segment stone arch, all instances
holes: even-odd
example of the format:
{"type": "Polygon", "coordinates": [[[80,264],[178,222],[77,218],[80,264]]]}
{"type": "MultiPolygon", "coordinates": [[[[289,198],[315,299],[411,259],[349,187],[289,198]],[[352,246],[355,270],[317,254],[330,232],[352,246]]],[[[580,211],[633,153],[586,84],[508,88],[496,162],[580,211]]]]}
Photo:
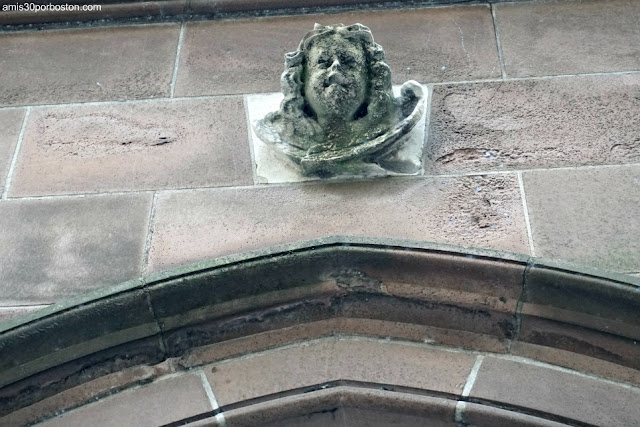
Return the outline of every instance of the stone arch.
{"type": "Polygon", "coordinates": [[[640,285],[632,278],[509,253],[436,244],[349,237],[332,237],[225,257],[155,274],[79,297],[6,323],[0,331],[0,414],[9,425],[39,421],[71,408],[70,418],[126,397],[140,397],[173,381],[196,381],[210,405],[181,414],[179,419],[158,421],[157,425],[192,422],[196,425],[218,425],[222,418],[234,425],[257,423],[295,423],[316,414],[374,414],[445,425],[493,425],[499,421],[511,425],[599,424],[605,418],[623,426],[636,414],[627,410],[626,402],[637,401],[639,394],[640,285]],[[532,382],[531,390],[582,380],[578,395],[594,387],[615,398],[604,412],[552,403],[571,396],[524,392],[522,396],[510,391],[509,375],[521,383],[532,382]],[[271,374],[260,387],[251,385],[265,366],[271,374]],[[536,383],[532,378],[544,378],[546,386],[536,383]],[[241,376],[253,371],[253,380],[241,376]]]}

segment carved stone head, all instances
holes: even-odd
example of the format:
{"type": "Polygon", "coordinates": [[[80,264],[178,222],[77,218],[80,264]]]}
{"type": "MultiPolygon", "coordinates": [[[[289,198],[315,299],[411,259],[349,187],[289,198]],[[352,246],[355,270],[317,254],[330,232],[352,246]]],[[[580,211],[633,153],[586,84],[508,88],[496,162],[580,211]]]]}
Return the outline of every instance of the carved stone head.
{"type": "Polygon", "coordinates": [[[319,25],[303,39],[298,51],[304,55],[304,96],[308,104],[320,123],[326,123],[336,121],[353,121],[366,115],[372,95],[380,95],[391,101],[390,71],[383,61],[384,55],[380,46],[374,43],[370,30],[359,24],[347,27],[343,26],[324,27],[319,25]],[[371,84],[374,78],[384,81],[382,87],[374,89],[371,84]],[[374,76],[373,67],[374,63],[378,75],[374,76]]]}
{"type": "Polygon", "coordinates": [[[419,85],[412,83],[404,90],[405,98],[394,100],[391,84],[391,74],[381,46],[375,43],[370,29],[360,24],[323,26],[316,24],[313,30],[305,35],[296,51],[285,54],[285,70],[280,81],[284,97],[279,110],[268,115],[256,124],[256,132],[260,138],[298,163],[306,174],[335,170],[340,163],[358,158],[369,162],[375,153],[387,150],[391,144],[401,136],[393,130],[400,122],[407,119],[407,106],[412,107],[410,113],[416,112],[416,106],[422,112],[422,91],[419,85]]]}

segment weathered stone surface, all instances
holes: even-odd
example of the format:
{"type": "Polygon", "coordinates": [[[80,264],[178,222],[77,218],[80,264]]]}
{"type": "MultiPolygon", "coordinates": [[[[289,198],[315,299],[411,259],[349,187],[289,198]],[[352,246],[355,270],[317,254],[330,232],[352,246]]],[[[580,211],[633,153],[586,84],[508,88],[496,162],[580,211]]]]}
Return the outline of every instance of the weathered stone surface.
{"type": "Polygon", "coordinates": [[[451,178],[405,178],[349,183],[205,190],[163,193],[158,196],[157,211],[148,271],[156,271],[218,256],[293,241],[332,235],[349,235],[404,238],[416,240],[435,241],[527,253],[528,247],[517,178],[509,175],[451,178]]]}
{"type": "Polygon", "coordinates": [[[125,425],[146,426],[155,426],[168,424],[186,418],[204,413],[212,410],[200,377],[196,374],[191,373],[166,378],[141,387],[125,391],[63,414],[40,425],[48,427],[85,427],[88,419],[94,425],[119,427],[125,425]]]}
{"type": "Polygon", "coordinates": [[[612,0],[606,1],[584,0],[579,2],[571,1],[508,3],[495,5],[498,28],[507,74],[514,77],[636,70],[640,69],[640,27],[637,22],[640,17],[640,4],[634,0],[612,0]]]}
{"type": "MultiPolygon", "coordinates": [[[[145,279],[155,313],[163,329],[166,348],[171,357],[180,355],[194,347],[216,343],[220,352],[233,352],[265,340],[255,335],[276,330],[284,333],[268,334],[274,340],[284,340],[302,331],[285,332],[283,328],[306,324],[320,325],[322,321],[343,316],[357,322],[362,319],[397,322],[386,329],[402,331],[404,325],[424,325],[414,340],[494,348],[505,351],[499,340],[514,338],[516,305],[522,291],[523,264],[480,259],[471,254],[465,256],[418,250],[387,249],[379,245],[403,244],[385,239],[373,244],[375,248],[352,239],[341,240],[345,245],[316,246],[310,241],[306,250],[296,251],[287,246],[271,256],[254,254],[245,265],[237,263],[242,254],[196,264],[197,271],[188,266],[170,272],[160,273],[145,279]],[[234,340],[234,345],[226,346],[227,340],[234,340]]],[[[368,331],[367,335],[378,335],[368,326],[351,325],[352,330],[368,331]]],[[[327,328],[308,326],[307,333],[327,328]]]]}
{"type": "Polygon", "coordinates": [[[243,100],[239,97],[225,97],[220,99],[121,103],[89,106],[55,107],[32,110],[9,196],[86,193],[108,191],[253,184],[243,100]]]}
{"type": "Polygon", "coordinates": [[[431,127],[426,148],[425,170],[430,173],[539,168],[581,165],[633,163],[640,161],[640,147],[637,130],[640,126],[640,75],[621,75],[566,78],[508,82],[436,86],[433,93],[431,127]]]}
{"type": "Polygon", "coordinates": [[[640,210],[640,166],[621,166],[581,170],[566,170],[526,172],[523,176],[536,255],[561,259],[622,272],[632,272],[640,269],[640,223],[637,215],[640,210]]]}
{"type": "Polygon", "coordinates": [[[84,371],[83,379],[88,380],[93,367],[81,359],[86,356],[93,357],[97,366],[107,358],[106,353],[118,352],[118,346],[123,344],[133,353],[147,345],[137,342],[159,333],[145,292],[141,288],[143,283],[139,280],[124,283],[67,300],[19,319],[3,324],[0,336],[0,345],[5,356],[0,362],[0,391],[4,395],[11,394],[11,388],[19,388],[21,383],[34,381],[34,373],[41,376],[40,385],[33,390],[26,386],[18,399],[0,399],[0,414],[15,402],[52,387],[72,387],[79,371],[84,371]],[[64,381],[53,372],[67,371],[64,381]],[[13,383],[9,389],[1,388],[13,383]],[[50,381],[42,380],[48,376],[50,381]]]}
{"type": "Polygon", "coordinates": [[[155,369],[148,366],[136,366],[121,370],[70,389],[45,399],[34,404],[16,411],[0,419],[0,423],[7,423],[4,425],[27,425],[58,413],[81,405],[119,391],[152,380],[156,375],[155,369]]]}
{"type": "Polygon", "coordinates": [[[169,96],[180,26],[175,23],[149,26],[128,26],[122,27],[6,33],[0,35],[0,105],[32,105],[83,101],[131,99],[169,96]]]}
{"type": "Polygon", "coordinates": [[[498,77],[500,72],[490,9],[486,6],[466,6],[466,7],[432,8],[392,11],[341,13],[329,15],[310,15],[276,18],[190,23],[186,27],[176,88],[176,96],[269,92],[278,91],[284,53],[295,49],[304,33],[316,23],[327,24],[359,22],[371,28],[378,42],[388,50],[387,59],[393,73],[394,83],[401,83],[412,78],[420,83],[498,77]],[[210,58],[218,58],[214,63],[210,58]]]}
{"type": "Polygon", "coordinates": [[[232,359],[202,368],[216,393],[216,398],[221,406],[271,394],[338,380],[347,380],[378,383],[426,389],[449,393],[460,393],[475,360],[475,355],[445,351],[425,346],[355,338],[328,338],[298,346],[276,349],[257,354],[252,357],[232,359]]]}
{"type": "Polygon", "coordinates": [[[0,195],[4,192],[5,185],[10,166],[15,150],[22,125],[25,111],[20,109],[16,110],[10,110],[0,111],[0,195]]]}
{"type": "MultiPolygon", "coordinates": [[[[638,368],[638,345],[630,338],[637,335],[637,280],[624,275],[596,278],[587,270],[571,271],[567,265],[554,266],[555,276],[538,274],[553,269],[540,259],[523,274],[525,256],[509,255],[502,261],[499,253],[423,243],[409,248],[406,242],[380,239],[332,237],[216,259],[107,288],[27,316],[29,323],[9,322],[0,334],[0,348],[10,356],[0,360],[0,385],[11,384],[0,390],[0,416],[58,393],[65,393],[19,413],[27,417],[39,417],[58,403],[73,406],[73,399],[85,399],[84,390],[96,398],[114,385],[106,378],[86,388],[70,388],[124,367],[180,355],[174,348],[192,350],[181,357],[164,362],[158,371],[161,376],[216,361],[209,376],[219,397],[231,393],[230,404],[274,393],[304,393],[323,384],[339,380],[402,386],[459,395],[477,354],[434,348],[433,343],[452,345],[464,335],[442,340],[450,332],[487,332],[487,319],[501,311],[513,317],[516,297],[523,302],[520,332],[514,353],[553,361],[579,369],[589,363],[588,372],[634,382],[638,376],[619,365],[638,368]],[[220,320],[215,344],[194,349],[211,330],[211,318],[220,320]],[[313,319],[313,312],[328,311],[324,320],[313,319]],[[337,334],[357,335],[361,338],[326,337],[337,334]],[[418,341],[413,343],[392,342],[390,338],[418,341]],[[289,323],[274,322],[274,312],[289,323]],[[459,316],[458,308],[467,309],[467,317],[459,316]],[[480,316],[470,328],[469,318],[480,316]],[[303,340],[307,344],[282,347],[303,340]],[[526,293],[519,298],[524,280],[526,293]],[[158,323],[163,329],[161,346],[158,323]]],[[[527,406],[507,392],[507,405],[555,414],[557,420],[571,422],[573,415],[544,409],[548,402],[536,396],[556,380],[543,372],[544,384],[533,384],[533,406],[527,406]]],[[[507,366],[485,376],[493,382],[497,372],[506,371],[513,386],[511,370],[521,373],[521,369],[507,366]]],[[[461,345],[476,350],[487,347],[481,340],[461,345]]],[[[490,413],[497,423],[513,419],[506,414],[490,413]]],[[[138,380],[124,376],[122,384],[126,387],[138,380]]],[[[490,360],[514,362],[513,358],[484,357],[490,360]]],[[[491,392],[502,389],[501,384],[485,386],[491,392]]],[[[479,396],[500,403],[505,397],[479,396]]],[[[531,368],[551,369],[524,361],[531,368]]]]}
{"type": "Polygon", "coordinates": [[[635,426],[640,415],[640,411],[636,403],[640,397],[640,389],[621,386],[566,372],[525,363],[486,357],[481,366],[470,394],[471,397],[484,398],[545,412],[593,425],[635,426]]]}
{"type": "Polygon", "coordinates": [[[0,246],[0,290],[2,305],[8,305],[50,303],[110,284],[122,282],[140,275],[151,202],[151,194],[98,196],[82,198],[70,198],[8,201],[0,203],[0,240],[5,243],[0,246]]]}
{"type": "MultiPolygon", "coordinates": [[[[108,309],[99,313],[106,305],[90,306],[87,311],[81,309],[76,311],[71,316],[81,314],[76,324],[67,323],[68,315],[64,321],[66,328],[65,345],[75,340],[80,346],[66,347],[64,351],[50,351],[53,346],[60,346],[61,342],[56,342],[56,336],[47,332],[52,328],[60,328],[53,323],[58,319],[46,323],[38,335],[31,335],[31,342],[28,350],[23,346],[12,346],[12,353],[9,359],[17,363],[20,367],[13,370],[14,378],[23,377],[34,372],[34,368],[50,368],[0,389],[0,412],[2,416],[94,380],[100,380],[103,376],[135,366],[159,364],[163,359],[163,345],[159,336],[153,336],[116,345],[120,342],[134,339],[135,333],[156,333],[148,329],[153,323],[119,333],[102,335],[102,339],[92,340],[88,336],[98,331],[129,323],[133,319],[153,318],[148,308],[124,304],[119,306],[111,306],[117,313],[108,309]],[[82,318],[82,314],[90,313],[94,308],[98,308],[97,318],[90,319],[82,318]],[[36,357],[43,353],[45,356],[26,365],[23,358],[36,357]],[[86,352],[92,353],[82,357],[78,357],[86,352]],[[107,320],[111,314],[115,320],[107,320]],[[116,346],[99,350],[110,345],[116,346]],[[42,346],[38,348],[38,340],[42,346]]],[[[144,303],[144,294],[138,293],[144,303]]],[[[31,333],[38,329],[30,328],[31,333]]]]}

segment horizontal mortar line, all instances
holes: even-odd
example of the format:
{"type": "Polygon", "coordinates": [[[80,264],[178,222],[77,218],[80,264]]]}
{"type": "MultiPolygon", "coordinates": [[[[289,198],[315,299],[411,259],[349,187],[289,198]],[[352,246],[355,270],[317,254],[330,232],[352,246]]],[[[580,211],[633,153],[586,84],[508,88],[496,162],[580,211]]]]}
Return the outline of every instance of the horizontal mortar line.
{"type": "Polygon", "coordinates": [[[356,177],[350,178],[346,177],[342,177],[334,179],[312,179],[303,181],[289,182],[264,183],[236,186],[200,187],[177,189],[172,189],[158,190],[164,193],[169,193],[185,191],[189,191],[196,192],[210,190],[239,190],[255,188],[265,189],[266,188],[283,188],[288,187],[295,188],[318,185],[356,183],[371,182],[383,179],[387,181],[408,181],[413,180],[417,181],[425,177],[421,175],[398,175],[396,176],[381,176],[373,179],[370,177],[356,177]]]}
{"type": "Polygon", "coordinates": [[[632,70],[628,71],[604,72],[568,74],[550,75],[541,76],[519,77],[494,78],[488,79],[461,80],[459,81],[435,82],[429,83],[437,86],[459,84],[488,83],[501,83],[513,81],[515,82],[519,81],[542,80],[567,78],[572,77],[608,76],[626,75],[633,74],[640,74],[640,70],[632,70]]]}
{"type": "MultiPolygon", "coordinates": [[[[40,109],[51,108],[76,107],[106,106],[111,105],[142,104],[160,102],[176,102],[198,100],[211,100],[229,98],[237,98],[253,96],[261,96],[278,95],[283,92],[259,92],[255,93],[228,93],[204,95],[200,95],[176,97],[165,97],[134,99],[112,100],[77,102],[65,103],[27,105],[0,107],[0,111],[7,110],[16,110],[28,108],[40,109]]],[[[402,87],[402,84],[397,84],[392,86],[402,87]]],[[[421,84],[425,86],[428,84],[421,84]]]]}
{"type": "MultiPolygon", "coordinates": [[[[107,105],[138,104],[160,102],[198,100],[209,100],[221,98],[227,98],[247,96],[263,96],[277,94],[282,92],[258,92],[256,93],[236,93],[174,97],[166,97],[120,100],[91,101],[83,102],[61,103],[32,105],[28,104],[16,106],[12,106],[0,107],[0,111],[29,108],[39,109],[59,107],[103,106],[107,105]]],[[[545,80],[550,79],[573,77],[580,77],[617,75],[640,74],[640,70],[630,70],[632,71],[604,72],[555,75],[524,77],[517,77],[478,79],[454,81],[434,82],[424,82],[419,84],[424,86],[431,85],[437,86],[459,84],[488,83],[497,83],[513,81],[545,80]]],[[[401,86],[401,83],[393,86],[401,86]]]]}
{"type": "MultiPolygon", "coordinates": [[[[184,19],[178,15],[170,15],[171,17],[175,16],[176,19],[172,19],[156,21],[151,20],[147,22],[125,20],[115,19],[108,21],[103,17],[90,20],[57,21],[49,22],[27,23],[18,24],[0,23],[0,36],[7,35],[32,34],[36,32],[41,34],[50,33],[70,32],[81,30],[89,30],[95,28],[120,28],[166,26],[178,26],[184,19]]],[[[28,12],[24,11],[21,13],[29,13],[36,14],[41,12],[28,12]]],[[[83,13],[95,13],[87,11],[83,13]]]]}
{"type": "MultiPolygon", "coordinates": [[[[169,97],[148,98],[140,99],[112,100],[65,103],[49,104],[27,105],[0,107],[0,111],[7,110],[12,110],[28,108],[39,109],[50,108],[73,107],[80,107],[103,106],[112,105],[139,104],[174,101],[176,102],[194,100],[207,100],[223,98],[241,97],[246,94],[238,93],[240,94],[227,94],[205,95],[178,97],[173,98],[169,97]]],[[[263,95],[268,93],[258,93],[255,95],[263,95]]]]}
{"type": "MultiPolygon", "coordinates": [[[[314,185],[337,184],[363,182],[370,181],[370,178],[363,178],[343,178],[332,180],[324,180],[318,179],[296,182],[285,182],[269,184],[265,183],[240,185],[218,186],[188,187],[183,187],[159,189],[153,189],[135,190],[92,193],[59,194],[49,195],[8,197],[0,202],[16,201],[23,200],[40,200],[64,198],[88,198],[94,196],[126,195],[139,194],[149,194],[160,193],[167,194],[185,192],[198,192],[212,190],[243,190],[255,188],[265,188],[294,187],[314,185]]],[[[421,176],[393,176],[386,179],[398,179],[407,180],[409,179],[418,180],[424,177],[421,176]]]]}
{"type": "Polygon", "coordinates": [[[640,166],[640,163],[624,163],[622,164],[588,165],[570,166],[563,166],[544,168],[516,169],[509,169],[502,171],[493,170],[473,172],[456,173],[448,174],[424,175],[419,178],[458,177],[507,174],[514,174],[532,172],[564,171],[571,171],[584,170],[599,169],[623,167],[636,167],[640,166]]]}
{"type": "Polygon", "coordinates": [[[0,311],[5,310],[13,310],[32,309],[36,309],[48,307],[54,304],[52,303],[50,304],[46,304],[24,305],[2,306],[0,306],[0,311]]]}
{"type": "MultiPolygon", "coordinates": [[[[64,198],[85,198],[95,196],[132,195],[130,194],[152,194],[155,192],[161,190],[133,190],[129,191],[121,191],[90,193],[59,194],[53,195],[29,196],[7,197],[4,201],[33,200],[53,199],[64,198]]],[[[183,189],[174,189],[177,190],[188,190],[191,188],[185,188],[183,189]]],[[[217,187],[210,187],[213,188],[219,188],[217,187]]]]}
{"type": "Polygon", "coordinates": [[[446,174],[424,175],[402,175],[371,178],[362,177],[333,179],[315,179],[306,181],[273,183],[265,183],[241,185],[215,186],[169,188],[163,189],[152,189],[106,192],[50,195],[15,197],[8,197],[0,202],[24,200],[41,200],[63,198],[82,198],[96,196],[143,194],[151,194],[155,192],[166,194],[185,192],[198,192],[212,190],[227,191],[238,190],[292,187],[292,188],[305,186],[379,181],[386,180],[387,182],[391,180],[418,181],[427,179],[456,178],[492,175],[517,175],[517,173],[563,171],[574,171],[626,167],[640,167],[640,163],[627,163],[629,164],[595,165],[525,169],[512,169],[501,171],[494,170],[446,174]]]}
{"type": "Polygon", "coordinates": [[[423,175],[418,178],[447,178],[466,177],[488,175],[507,175],[511,174],[514,175],[519,171],[513,170],[498,170],[494,171],[469,172],[445,174],[423,175]]]}

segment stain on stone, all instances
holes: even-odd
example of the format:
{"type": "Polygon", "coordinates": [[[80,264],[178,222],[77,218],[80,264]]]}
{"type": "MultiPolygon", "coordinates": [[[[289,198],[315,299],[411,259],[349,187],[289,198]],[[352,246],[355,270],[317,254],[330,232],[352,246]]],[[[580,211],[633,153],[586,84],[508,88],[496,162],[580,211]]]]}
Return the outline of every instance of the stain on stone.
{"type": "Polygon", "coordinates": [[[242,315],[207,321],[203,319],[198,319],[198,315],[194,314],[193,322],[200,320],[199,324],[192,325],[168,332],[165,335],[169,357],[182,357],[189,349],[241,337],[279,327],[284,327],[300,323],[300,318],[306,316],[313,316],[314,312],[319,310],[324,313],[331,309],[331,303],[329,299],[323,298],[318,298],[270,307],[263,310],[250,312],[242,315]]]}
{"type": "MultiPolygon", "coordinates": [[[[500,233],[504,233],[518,218],[514,217],[515,203],[519,202],[519,193],[515,176],[506,175],[487,175],[485,176],[476,176],[450,182],[456,187],[444,201],[443,212],[451,212],[448,221],[441,225],[448,234],[461,236],[471,246],[490,247],[493,237],[500,233]]],[[[440,185],[440,192],[446,192],[449,182],[445,181],[440,185]]]]}
{"type": "Polygon", "coordinates": [[[154,144],[150,144],[153,146],[157,146],[171,143],[174,142],[167,137],[159,137],[158,140],[160,141],[154,144]]]}
{"type": "Polygon", "coordinates": [[[381,292],[386,293],[386,290],[382,281],[370,277],[361,271],[353,269],[344,269],[331,275],[332,278],[336,280],[337,285],[342,288],[350,291],[369,292],[381,292]]]}
{"type": "Polygon", "coordinates": [[[435,163],[447,164],[445,163],[464,161],[472,161],[484,157],[486,153],[492,152],[486,148],[459,148],[461,149],[456,149],[435,159],[435,163]]]}
{"type": "Polygon", "coordinates": [[[637,369],[640,365],[637,361],[635,362],[626,360],[622,355],[613,352],[605,348],[594,345],[591,343],[574,337],[550,332],[541,331],[534,331],[528,334],[526,340],[532,343],[565,350],[616,363],[627,366],[631,366],[637,369]]]}
{"type": "Polygon", "coordinates": [[[513,320],[503,319],[497,323],[503,334],[505,338],[510,339],[514,338],[516,329],[515,323],[513,320]]]}
{"type": "Polygon", "coordinates": [[[95,157],[95,156],[144,151],[150,147],[156,147],[184,140],[188,130],[179,126],[170,128],[163,124],[144,116],[128,117],[123,114],[101,112],[91,113],[78,117],[55,111],[45,115],[38,123],[36,131],[38,136],[36,140],[39,147],[46,151],[55,152],[64,156],[95,157]],[[73,129],[72,133],[64,131],[69,128],[73,129]]]}

